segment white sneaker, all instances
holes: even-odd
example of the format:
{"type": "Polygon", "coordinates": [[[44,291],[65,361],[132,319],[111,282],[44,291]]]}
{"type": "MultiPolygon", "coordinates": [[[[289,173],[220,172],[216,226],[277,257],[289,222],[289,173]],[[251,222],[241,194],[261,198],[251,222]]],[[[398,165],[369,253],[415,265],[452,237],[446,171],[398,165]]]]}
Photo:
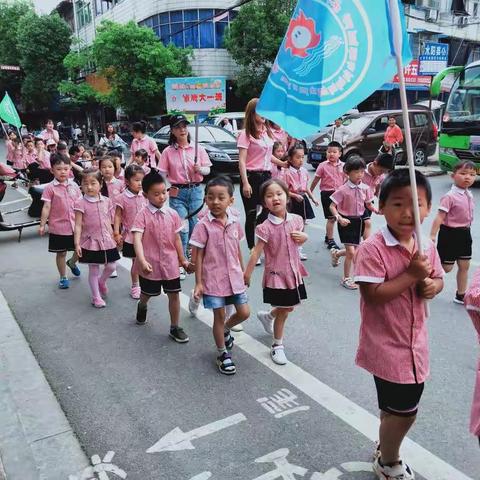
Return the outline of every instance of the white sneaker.
{"type": "Polygon", "coordinates": [[[230,330],[236,332],[240,332],[244,331],[244,328],[242,324],[240,324],[242,323],[238,324],[231,328],[230,330]]]}
{"type": "Polygon", "coordinates": [[[271,347],[271,349],[270,354],[273,361],[275,363],[279,365],[284,365],[288,363],[288,361],[285,355],[284,349],[283,345],[276,345],[271,347]]]}
{"type": "Polygon", "coordinates": [[[186,276],[186,273],[184,268],[182,267],[180,267],[179,272],[179,277],[181,281],[185,280],[186,276]]]}
{"type": "Polygon", "coordinates": [[[338,251],[334,248],[333,247],[330,251],[331,257],[331,265],[334,267],[338,267],[340,260],[337,253],[338,251]]]}
{"type": "Polygon", "coordinates": [[[273,334],[273,329],[274,319],[270,313],[271,312],[264,311],[260,311],[257,313],[257,317],[262,324],[266,332],[270,334],[273,334]]]}
{"type": "Polygon", "coordinates": [[[194,292],[192,289],[190,296],[190,298],[188,306],[189,311],[192,316],[196,316],[198,310],[200,305],[200,302],[197,302],[194,296],[194,292]]]}
{"type": "Polygon", "coordinates": [[[409,466],[401,461],[396,465],[392,467],[383,466],[379,463],[380,459],[378,456],[373,463],[373,470],[377,476],[381,480],[414,480],[415,476],[413,472],[409,466]]]}
{"type": "Polygon", "coordinates": [[[303,252],[303,247],[299,247],[298,249],[301,262],[302,261],[308,260],[308,256],[303,252]]]}
{"type": "Polygon", "coordinates": [[[110,274],[109,278],[117,278],[118,276],[117,270],[116,269],[110,274]]]}

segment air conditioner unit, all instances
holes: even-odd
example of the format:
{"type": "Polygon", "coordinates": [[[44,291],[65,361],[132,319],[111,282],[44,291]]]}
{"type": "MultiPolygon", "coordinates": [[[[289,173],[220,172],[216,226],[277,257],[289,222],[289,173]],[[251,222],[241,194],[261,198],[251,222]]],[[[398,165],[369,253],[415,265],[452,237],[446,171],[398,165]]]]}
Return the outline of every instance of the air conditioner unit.
{"type": "Polygon", "coordinates": [[[416,4],[417,8],[424,9],[436,10],[440,10],[440,0],[417,0],[416,4]]]}
{"type": "Polygon", "coordinates": [[[439,14],[438,10],[433,10],[431,9],[427,11],[425,16],[425,20],[429,22],[436,22],[438,19],[438,14],[439,14]]]}
{"type": "Polygon", "coordinates": [[[466,17],[467,16],[463,17],[459,17],[458,20],[458,26],[461,27],[466,27],[469,23],[469,18],[471,17],[466,17]]]}

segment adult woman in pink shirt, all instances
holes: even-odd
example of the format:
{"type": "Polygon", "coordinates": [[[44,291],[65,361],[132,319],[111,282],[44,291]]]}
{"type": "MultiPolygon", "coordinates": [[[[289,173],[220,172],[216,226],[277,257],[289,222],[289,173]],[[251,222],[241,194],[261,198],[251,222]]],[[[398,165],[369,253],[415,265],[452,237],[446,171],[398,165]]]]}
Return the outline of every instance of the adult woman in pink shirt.
{"type": "Polygon", "coordinates": [[[132,126],[132,132],[133,138],[130,149],[131,153],[131,158],[133,158],[137,150],[143,149],[147,151],[148,155],[149,162],[149,166],[156,167],[160,161],[161,155],[158,149],[156,142],[150,137],[146,133],[146,123],[142,121],[138,122],[134,122],[132,126]]]}
{"type": "Polygon", "coordinates": [[[245,231],[249,250],[255,246],[255,225],[263,222],[266,218],[268,213],[265,208],[257,219],[257,210],[263,205],[259,195],[260,187],[263,183],[271,178],[272,156],[274,140],[270,129],[264,117],[259,116],[256,112],[258,98],[253,98],[248,102],[245,113],[245,129],[241,131],[237,143],[239,150],[239,168],[241,180],[241,194],[246,216],[245,225],[245,231]]]}
{"type": "Polygon", "coordinates": [[[57,144],[58,144],[60,140],[59,133],[58,131],[54,129],[54,124],[53,120],[49,119],[48,119],[45,125],[45,129],[41,131],[40,135],[39,137],[43,139],[46,143],[48,140],[52,140],[57,144]]]}
{"type": "Polygon", "coordinates": [[[402,143],[404,138],[403,139],[403,134],[401,129],[396,123],[395,117],[391,116],[388,120],[388,126],[385,132],[384,137],[384,142],[387,146],[391,146],[402,143]]]}

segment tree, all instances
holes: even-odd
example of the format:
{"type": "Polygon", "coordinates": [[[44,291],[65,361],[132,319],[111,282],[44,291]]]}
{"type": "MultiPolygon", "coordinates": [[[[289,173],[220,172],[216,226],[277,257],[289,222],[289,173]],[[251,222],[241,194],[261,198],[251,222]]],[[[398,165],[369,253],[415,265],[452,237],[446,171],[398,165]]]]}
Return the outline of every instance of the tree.
{"type": "MultiPolygon", "coordinates": [[[[19,65],[20,59],[20,51],[17,45],[17,33],[19,23],[24,16],[34,12],[31,2],[26,0],[18,0],[14,3],[4,0],[0,0],[0,63],[11,65],[19,65]]],[[[22,81],[22,74],[17,72],[8,72],[0,71],[0,92],[2,95],[4,90],[8,90],[13,97],[18,97],[20,92],[22,81]]]]}
{"type": "Polygon", "coordinates": [[[71,40],[71,31],[67,24],[56,14],[38,16],[33,11],[23,16],[18,24],[17,43],[20,54],[20,64],[25,74],[21,90],[24,105],[31,108],[40,109],[49,107],[58,93],[58,84],[67,75],[62,61],[70,50],[71,40]]]}
{"type": "Polygon", "coordinates": [[[240,95],[251,97],[260,95],[287,29],[294,6],[292,1],[280,0],[255,0],[242,6],[237,16],[230,26],[225,39],[225,46],[240,68],[237,78],[237,90],[240,95]]]}
{"type": "Polygon", "coordinates": [[[123,25],[108,21],[102,23],[98,29],[96,38],[92,46],[93,58],[99,74],[104,76],[108,81],[111,87],[111,91],[108,95],[108,101],[116,107],[120,107],[129,114],[149,114],[158,113],[164,105],[165,100],[164,81],[165,77],[181,77],[191,75],[190,59],[192,54],[191,49],[180,49],[171,44],[166,46],[161,43],[150,28],[140,27],[133,21],[123,25]]]}

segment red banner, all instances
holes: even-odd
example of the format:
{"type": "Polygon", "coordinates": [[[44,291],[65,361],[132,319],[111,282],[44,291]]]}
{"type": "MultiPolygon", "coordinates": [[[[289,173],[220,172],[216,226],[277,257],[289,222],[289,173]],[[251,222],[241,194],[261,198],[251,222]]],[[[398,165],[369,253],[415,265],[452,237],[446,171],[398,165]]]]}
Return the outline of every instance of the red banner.
{"type": "MultiPolygon", "coordinates": [[[[407,86],[412,85],[421,85],[429,87],[430,86],[431,78],[430,76],[424,76],[418,75],[419,60],[412,60],[408,65],[404,67],[405,82],[407,86]]],[[[395,75],[392,82],[398,84],[399,80],[398,75],[395,75]]]]}

